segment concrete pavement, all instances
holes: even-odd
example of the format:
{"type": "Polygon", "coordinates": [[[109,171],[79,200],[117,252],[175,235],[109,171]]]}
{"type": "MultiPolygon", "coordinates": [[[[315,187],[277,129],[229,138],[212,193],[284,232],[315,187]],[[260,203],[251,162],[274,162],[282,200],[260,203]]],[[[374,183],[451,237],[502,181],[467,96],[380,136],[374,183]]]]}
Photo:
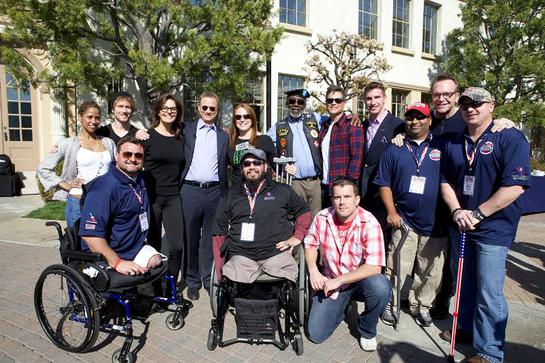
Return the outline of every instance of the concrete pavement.
{"type": "MultiPolygon", "coordinates": [[[[254,346],[239,344],[209,352],[205,346],[211,317],[209,302],[203,289],[201,299],[195,303],[186,319],[186,325],[179,331],[168,330],[164,325],[165,314],[154,314],[145,323],[135,322],[135,328],[137,335],[147,331],[140,341],[136,340],[133,344],[139,362],[154,361],[172,362],[177,361],[192,361],[237,362],[241,361],[280,362],[288,361],[379,362],[443,362],[450,346],[438,337],[440,330],[450,327],[450,321],[440,321],[428,328],[420,328],[407,313],[403,313],[399,332],[379,322],[378,351],[368,354],[361,350],[346,323],[342,323],[333,336],[321,345],[314,345],[305,339],[305,354],[299,358],[289,347],[285,352],[271,346],[254,346]]],[[[43,221],[20,218],[27,212],[40,206],[41,202],[36,195],[0,199],[0,362],[21,361],[87,361],[92,362],[109,361],[111,353],[122,345],[122,338],[118,337],[98,350],[83,354],[70,354],[60,350],[47,340],[36,319],[33,304],[33,291],[35,282],[43,269],[51,264],[60,262],[54,228],[45,228],[43,221]]],[[[510,309],[506,348],[506,362],[545,362],[545,335],[543,331],[545,324],[545,214],[523,217],[520,225],[517,240],[510,252],[507,263],[507,277],[505,291],[510,309]]],[[[457,359],[472,354],[471,347],[458,346],[457,359]]],[[[225,337],[234,335],[234,319],[228,318],[225,337]]],[[[107,336],[101,332],[100,340],[104,340],[107,336]]]]}

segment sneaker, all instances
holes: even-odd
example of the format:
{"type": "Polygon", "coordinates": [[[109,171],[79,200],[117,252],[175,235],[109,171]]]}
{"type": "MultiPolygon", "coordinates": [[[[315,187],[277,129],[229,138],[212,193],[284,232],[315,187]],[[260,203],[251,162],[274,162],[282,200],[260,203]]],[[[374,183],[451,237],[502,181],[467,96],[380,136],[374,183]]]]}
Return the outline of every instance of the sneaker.
{"type": "Polygon", "coordinates": [[[380,317],[382,321],[385,325],[391,326],[394,325],[396,320],[394,316],[390,307],[387,307],[384,312],[380,317]]]}
{"type": "Polygon", "coordinates": [[[369,339],[362,337],[360,337],[360,343],[361,349],[367,352],[371,352],[376,350],[377,349],[377,345],[376,338],[374,337],[369,339]]]}
{"type": "Polygon", "coordinates": [[[417,324],[421,326],[426,327],[430,326],[432,322],[432,319],[428,311],[420,311],[420,312],[414,315],[415,320],[417,324]]]}

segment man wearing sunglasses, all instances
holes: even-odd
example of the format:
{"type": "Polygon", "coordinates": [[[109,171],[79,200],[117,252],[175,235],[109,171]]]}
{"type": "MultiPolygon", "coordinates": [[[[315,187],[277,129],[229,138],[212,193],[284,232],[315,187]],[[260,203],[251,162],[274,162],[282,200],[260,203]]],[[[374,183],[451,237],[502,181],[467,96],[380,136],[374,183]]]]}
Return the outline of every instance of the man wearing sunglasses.
{"type": "Polygon", "coordinates": [[[319,132],[319,126],[315,117],[304,112],[307,100],[311,94],[305,89],[296,89],[286,92],[289,112],[288,116],[271,127],[267,133],[275,143],[278,156],[295,157],[295,165],[286,166],[286,171],[294,176],[292,186],[296,193],[308,203],[313,217],[321,208],[321,196],[320,177],[322,173],[322,157],[320,149],[319,132]]]}
{"type": "Polygon", "coordinates": [[[186,258],[187,268],[185,280],[188,286],[187,297],[192,300],[198,300],[200,296],[199,290],[203,286],[208,291],[210,284],[210,273],[213,259],[212,248],[212,231],[217,205],[221,197],[228,189],[227,175],[228,155],[228,134],[215,124],[218,114],[219,98],[215,93],[205,92],[199,97],[198,110],[200,117],[197,121],[185,123],[183,131],[185,139],[184,151],[186,164],[181,176],[182,182],[181,192],[182,202],[187,239],[187,251],[186,258]]]}
{"type": "MultiPolygon", "coordinates": [[[[463,92],[458,101],[466,127],[464,134],[454,137],[446,143],[442,157],[442,176],[441,187],[442,195],[450,210],[456,229],[451,230],[451,264],[455,278],[459,256],[460,231],[466,232],[459,318],[460,329],[472,338],[473,346],[477,354],[467,362],[502,362],[508,311],[503,291],[506,259],[509,247],[514,240],[522,209],[517,198],[530,186],[529,144],[521,132],[513,127],[498,133],[492,132],[493,123],[494,97],[484,88],[470,87],[463,92]]],[[[451,340],[451,333],[448,329],[440,335],[445,340],[451,340]]]]}
{"type": "MultiPolygon", "coordinates": [[[[431,325],[432,321],[429,312],[440,286],[444,257],[448,239],[433,227],[443,222],[436,217],[436,207],[439,195],[440,175],[440,165],[442,141],[430,134],[431,116],[428,105],[418,102],[407,107],[405,113],[405,124],[407,135],[401,148],[391,144],[383,154],[374,183],[379,186],[379,193],[387,211],[387,221],[393,230],[391,243],[389,247],[386,273],[396,291],[395,276],[400,275],[400,286],[403,286],[407,276],[414,270],[414,276],[409,299],[411,313],[418,324],[425,327],[431,325]],[[410,229],[402,249],[400,266],[394,266],[394,253],[402,237],[401,226],[404,222],[410,229]]],[[[398,303],[394,292],[392,303],[386,310],[382,317],[383,322],[388,325],[393,325],[395,321],[392,311],[398,303]]]]}
{"type": "Polygon", "coordinates": [[[145,243],[149,227],[150,206],[143,180],[139,172],[143,169],[144,149],[141,141],[131,136],[125,136],[120,140],[115,157],[117,165],[104,174],[86,185],[85,199],[82,207],[79,234],[82,238],[82,250],[101,253],[104,257],[108,266],[125,275],[141,275],[160,265],[167,258],[145,243]]]}
{"type": "Polygon", "coordinates": [[[231,280],[248,284],[253,282],[262,273],[295,281],[298,273],[298,268],[292,256],[292,249],[301,243],[310,224],[310,213],[307,205],[288,185],[277,183],[266,177],[268,166],[265,151],[258,149],[248,149],[242,155],[241,160],[243,184],[233,186],[221,201],[218,207],[214,233],[215,244],[223,244],[222,248],[228,259],[222,270],[223,274],[231,280]],[[295,217],[295,227],[288,217],[295,217]]]}

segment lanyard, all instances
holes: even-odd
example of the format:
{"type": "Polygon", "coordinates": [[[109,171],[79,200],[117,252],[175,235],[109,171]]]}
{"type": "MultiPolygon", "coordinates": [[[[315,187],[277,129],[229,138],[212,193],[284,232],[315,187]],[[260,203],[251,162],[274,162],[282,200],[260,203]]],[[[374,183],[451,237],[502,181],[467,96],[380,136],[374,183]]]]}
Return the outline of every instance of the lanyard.
{"type": "Polygon", "coordinates": [[[143,207],[143,195],[142,191],[138,192],[130,183],[129,185],[137,199],[141,207],[142,209],[143,207]]]}
{"type": "MultiPolygon", "coordinates": [[[[413,150],[411,146],[407,140],[406,145],[406,146],[411,153],[412,156],[416,164],[417,168],[417,174],[419,174],[420,167],[426,155],[429,148],[429,143],[426,145],[422,152],[420,159],[417,159],[416,154],[413,150]]],[[[430,140],[431,142],[431,137],[430,140]]]]}
{"type": "Polygon", "coordinates": [[[247,196],[250,209],[250,213],[249,218],[250,222],[252,219],[253,213],[258,195],[265,183],[265,181],[261,181],[259,185],[253,198],[252,197],[250,191],[246,185],[245,183],[244,186],[245,192],[247,196]]]}
{"type": "MultiPolygon", "coordinates": [[[[481,142],[483,141],[483,138],[480,138],[471,153],[470,155],[469,150],[469,144],[466,137],[464,137],[465,149],[465,155],[469,165],[469,171],[471,172],[473,168],[472,167],[473,163],[476,161],[477,157],[477,151],[481,142]]],[[[485,135],[482,136],[486,136],[486,133],[485,135]]]]}

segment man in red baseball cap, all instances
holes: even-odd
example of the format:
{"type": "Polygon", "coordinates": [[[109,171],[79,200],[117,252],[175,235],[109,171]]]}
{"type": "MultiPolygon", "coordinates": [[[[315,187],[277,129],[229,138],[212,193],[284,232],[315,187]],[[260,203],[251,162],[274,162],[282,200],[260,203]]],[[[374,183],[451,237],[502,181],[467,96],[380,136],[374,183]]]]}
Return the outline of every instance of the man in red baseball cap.
{"type": "MultiPolygon", "coordinates": [[[[411,274],[414,265],[414,277],[409,299],[411,312],[418,324],[422,326],[429,326],[432,321],[429,311],[440,287],[442,269],[448,239],[439,236],[436,226],[436,207],[440,189],[440,175],[441,141],[433,137],[429,131],[431,123],[431,114],[428,105],[418,102],[408,106],[405,111],[405,124],[407,135],[402,148],[391,144],[382,156],[377,175],[374,182],[379,188],[379,193],[387,211],[387,222],[393,228],[392,241],[389,246],[386,275],[391,279],[394,290],[396,290],[395,279],[396,274],[400,275],[400,283],[402,287],[406,277],[411,274]],[[401,266],[394,266],[394,253],[402,237],[401,226],[403,222],[409,227],[409,233],[401,251],[401,266]]],[[[393,307],[399,302],[392,299],[392,303],[382,316],[383,323],[391,324],[395,322],[392,312],[393,307]]]]}

